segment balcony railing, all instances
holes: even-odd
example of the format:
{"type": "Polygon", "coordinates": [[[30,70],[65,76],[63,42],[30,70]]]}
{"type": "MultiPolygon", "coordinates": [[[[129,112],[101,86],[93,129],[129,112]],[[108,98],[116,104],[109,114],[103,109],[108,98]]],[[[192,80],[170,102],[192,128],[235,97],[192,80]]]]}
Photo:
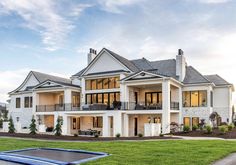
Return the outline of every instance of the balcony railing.
{"type": "Polygon", "coordinates": [[[36,108],[36,112],[47,112],[62,111],[76,111],[80,110],[80,106],[79,104],[65,103],[67,104],[63,104],[47,105],[37,105],[36,108]]]}
{"type": "Polygon", "coordinates": [[[171,102],[170,107],[171,110],[179,110],[179,102],[171,102]]]}
{"type": "MultiPolygon", "coordinates": [[[[46,105],[37,105],[36,108],[36,112],[45,112],[64,111],[76,111],[85,110],[83,111],[90,110],[162,110],[162,103],[153,103],[137,102],[139,103],[131,102],[121,102],[117,101],[110,105],[104,103],[86,104],[82,104],[81,108],[80,105],[81,104],[70,104],[72,103],[64,104],[46,105]]],[[[177,102],[171,102],[170,105],[171,110],[179,110],[179,103],[177,102]]]]}

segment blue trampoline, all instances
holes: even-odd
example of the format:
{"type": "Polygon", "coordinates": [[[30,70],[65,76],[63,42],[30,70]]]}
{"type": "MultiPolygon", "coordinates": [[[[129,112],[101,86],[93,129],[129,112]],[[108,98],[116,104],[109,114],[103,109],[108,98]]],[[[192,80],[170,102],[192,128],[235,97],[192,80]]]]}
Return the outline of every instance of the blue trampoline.
{"type": "Polygon", "coordinates": [[[94,152],[82,150],[61,149],[59,148],[26,148],[28,149],[16,150],[1,152],[0,155],[0,164],[3,165],[18,165],[22,164],[31,165],[73,165],[82,163],[100,158],[108,156],[108,154],[107,153],[99,152],[94,152]]]}

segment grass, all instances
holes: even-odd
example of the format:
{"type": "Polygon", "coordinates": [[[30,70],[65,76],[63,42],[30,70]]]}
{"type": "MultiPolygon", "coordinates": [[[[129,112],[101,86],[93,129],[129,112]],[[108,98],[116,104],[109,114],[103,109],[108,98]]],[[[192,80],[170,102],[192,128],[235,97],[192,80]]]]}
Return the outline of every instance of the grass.
{"type": "Polygon", "coordinates": [[[116,141],[110,142],[50,142],[42,141],[24,140],[5,138],[0,138],[0,151],[9,150],[26,148],[33,147],[57,147],[71,149],[81,149],[86,150],[106,152],[113,155],[97,160],[85,164],[94,165],[92,164],[101,165],[107,164],[111,165],[126,164],[133,165],[131,164],[140,165],[151,165],[162,164],[167,165],[171,164],[180,165],[187,165],[191,164],[204,165],[208,164],[229,154],[236,151],[236,141],[210,140],[203,140],[199,141],[195,140],[192,141],[188,140],[174,140],[152,141],[121,142],[116,141]]]}

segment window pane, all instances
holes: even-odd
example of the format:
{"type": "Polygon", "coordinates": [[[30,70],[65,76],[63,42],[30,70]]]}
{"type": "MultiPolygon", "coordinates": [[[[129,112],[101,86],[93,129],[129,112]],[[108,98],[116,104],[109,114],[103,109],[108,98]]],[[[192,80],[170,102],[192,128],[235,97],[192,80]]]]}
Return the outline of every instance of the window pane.
{"type": "Polygon", "coordinates": [[[104,99],[104,103],[108,105],[108,93],[107,93],[103,95],[104,99]]]}
{"type": "Polygon", "coordinates": [[[116,99],[116,101],[120,101],[120,93],[115,93],[116,99]]]}
{"type": "Polygon", "coordinates": [[[72,121],[72,129],[76,129],[76,118],[73,118],[72,121]]]}
{"type": "Polygon", "coordinates": [[[146,99],[145,103],[148,105],[150,105],[152,103],[151,100],[151,93],[146,93],[146,99]]]}
{"type": "Polygon", "coordinates": [[[97,88],[96,80],[91,80],[91,82],[92,90],[96,90],[97,88]]]}
{"type": "Polygon", "coordinates": [[[206,107],[207,105],[207,91],[199,91],[199,106],[206,107]]]}
{"type": "Polygon", "coordinates": [[[24,100],[24,106],[25,108],[29,108],[29,97],[25,97],[24,100]]]}
{"type": "Polygon", "coordinates": [[[190,107],[190,92],[186,91],[188,92],[183,92],[183,107],[190,107]]]}
{"type": "Polygon", "coordinates": [[[33,97],[30,97],[30,107],[32,107],[33,101],[33,97]]]}
{"type": "Polygon", "coordinates": [[[213,107],[213,92],[211,91],[210,95],[211,93],[211,107],[213,107]]]}
{"type": "Polygon", "coordinates": [[[92,104],[97,103],[97,94],[92,94],[92,104]]]}
{"type": "Polygon", "coordinates": [[[97,89],[103,89],[103,79],[98,79],[97,82],[97,89]]]}
{"type": "Polygon", "coordinates": [[[109,78],[109,88],[112,89],[110,88],[115,88],[115,78],[113,77],[111,78],[109,78]]]}
{"type": "Polygon", "coordinates": [[[86,80],[86,90],[91,90],[91,81],[90,80],[86,80]]]}
{"type": "Polygon", "coordinates": [[[159,93],[152,93],[152,104],[157,104],[157,94],[159,93]]]}
{"type": "Polygon", "coordinates": [[[120,86],[120,80],[119,82],[120,78],[119,77],[115,77],[115,88],[119,88],[120,86]]]}
{"type": "Polygon", "coordinates": [[[20,98],[16,98],[16,108],[20,108],[21,106],[20,107],[21,101],[21,99],[20,98]]]}
{"type": "Polygon", "coordinates": [[[158,93],[158,103],[162,103],[162,93],[158,93]]]}
{"type": "Polygon", "coordinates": [[[103,103],[102,94],[97,94],[98,98],[98,103],[103,103]]]}
{"type": "Polygon", "coordinates": [[[97,126],[98,128],[102,128],[103,122],[102,121],[102,117],[96,117],[98,118],[97,121],[98,122],[97,126]]]}
{"type": "Polygon", "coordinates": [[[109,98],[110,96],[110,106],[112,106],[114,101],[114,93],[110,93],[109,96],[110,94],[109,98]]]}
{"type": "Polygon", "coordinates": [[[86,96],[86,104],[91,104],[91,96],[92,95],[88,94],[86,96]]]}
{"type": "Polygon", "coordinates": [[[199,105],[198,104],[199,100],[197,99],[199,98],[198,91],[191,91],[191,107],[198,107],[199,105]]]}
{"type": "Polygon", "coordinates": [[[184,125],[186,126],[190,126],[190,118],[188,117],[184,117],[184,125]]]}
{"type": "Polygon", "coordinates": [[[199,118],[197,117],[193,117],[192,120],[192,126],[196,125],[197,127],[199,124],[199,118]]]}
{"type": "Polygon", "coordinates": [[[108,89],[108,79],[106,78],[107,79],[103,79],[103,89],[108,89]]]}

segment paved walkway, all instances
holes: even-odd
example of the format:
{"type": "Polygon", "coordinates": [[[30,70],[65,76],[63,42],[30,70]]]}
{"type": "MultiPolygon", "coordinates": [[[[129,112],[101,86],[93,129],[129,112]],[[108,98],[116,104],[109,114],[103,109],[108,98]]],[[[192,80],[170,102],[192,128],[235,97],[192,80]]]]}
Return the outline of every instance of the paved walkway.
{"type": "Polygon", "coordinates": [[[196,137],[182,136],[173,136],[171,137],[175,137],[186,140],[229,140],[227,139],[215,137],[196,137]]]}
{"type": "Polygon", "coordinates": [[[212,165],[236,165],[236,153],[233,153],[229,155],[224,158],[213,163],[212,165]]]}

